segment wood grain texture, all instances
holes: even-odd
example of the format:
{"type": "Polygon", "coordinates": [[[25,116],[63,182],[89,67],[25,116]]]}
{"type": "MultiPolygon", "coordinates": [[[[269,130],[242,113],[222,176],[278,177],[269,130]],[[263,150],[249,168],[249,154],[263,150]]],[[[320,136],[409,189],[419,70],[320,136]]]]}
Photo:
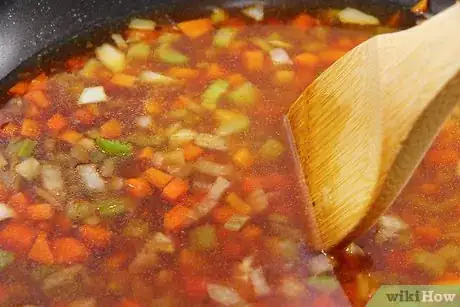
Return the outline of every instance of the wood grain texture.
{"type": "Polygon", "coordinates": [[[310,85],[290,109],[288,116],[311,200],[308,211],[312,211],[318,230],[310,233],[317,238],[308,238],[317,249],[327,249],[348,242],[368,229],[391,204],[405,185],[447,117],[460,99],[460,3],[452,7],[421,25],[402,32],[377,36],[355,48],[332,66],[310,85]]]}

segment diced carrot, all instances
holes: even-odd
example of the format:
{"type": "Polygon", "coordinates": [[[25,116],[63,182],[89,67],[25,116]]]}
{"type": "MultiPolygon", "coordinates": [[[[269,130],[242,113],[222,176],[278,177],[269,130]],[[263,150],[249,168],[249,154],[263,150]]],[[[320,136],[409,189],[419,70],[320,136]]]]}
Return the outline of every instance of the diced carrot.
{"type": "Polygon", "coordinates": [[[82,69],[84,67],[86,60],[86,58],[82,56],[73,56],[66,61],[65,65],[68,71],[74,71],[82,69]]]}
{"type": "Polygon", "coordinates": [[[23,96],[27,91],[28,89],[28,83],[23,81],[18,81],[14,86],[10,88],[8,92],[13,95],[23,96]]]}
{"type": "Polygon", "coordinates": [[[40,74],[30,82],[28,89],[28,91],[43,90],[46,88],[46,84],[48,80],[48,78],[45,73],[42,73],[40,74]]]}
{"type": "Polygon", "coordinates": [[[34,90],[36,91],[30,91],[23,97],[28,101],[29,101],[33,103],[38,107],[43,109],[46,108],[50,107],[51,103],[44,93],[45,92],[38,90],[34,90]]]}
{"type": "Polygon", "coordinates": [[[235,193],[231,192],[232,193],[229,193],[225,199],[228,205],[238,212],[239,213],[246,215],[250,214],[252,210],[251,211],[251,206],[248,204],[235,193]]]}
{"type": "Polygon", "coordinates": [[[54,256],[55,263],[60,264],[64,264],[81,263],[86,261],[89,256],[89,252],[85,246],[78,240],[74,238],[67,237],[56,239],[53,243],[53,247],[52,252],[54,256]]]}
{"type": "Polygon", "coordinates": [[[316,55],[308,52],[305,52],[300,54],[295,57],[295,63],[296,63],[301,66],[312,67],[317,67],[320,61],[319,56],[316,55]]]}
{"type": "Polygon", "coordinates": [[[53,220],[56,227],[61,233],[65,233],[70,231],[72,228],[72,222],[68,216],[64,214],[60,213],[56,214],[53,220]]]}
{"type": "Polygon", "coordinates": [[[246,169],[252,166],[254,162],[254,157],[252,153],[246,148],[240,148],[232,157],[233,163],[238,167],[244,169],[246,169]]]}
{"type": "Polygon", "coordinates": [[[188,68],[182,67],[171,67],[166,73],[167,75],[180,79],[194,79],[198,78],[199,74],[199,71],[195,69],[188,68]]]}
{"type": "Polygon", "coordinates": [[[134,197],[139,198],[144,198],[149,196],[153,193],[152,188],[147,180],[142,178],[132,178],[126,180],[126,189],[128,193],[134,197]]]}
{"type": "Polygon", "coordinates": [[[38,122],[34,120],[30,119],[24,119],[21,129],[21,135],[28,137],[35,138],[37,138],[40,134],[40,127],[38,122]]]}
{"type": "Polygon", "coordinates": [[[141,305],[134,301],[126,298],[123,298],[120,302],[119,307],[141,307],[141,305]]]}
{"type": "Polygon", "coordinates": [[[244,227],[241,231],[241,235],[244,241],[251,242],[258,240],[257,239],[261,237],[263,231],[262,230],[260,227],[252,224],[244,227]]]}
{"type": "Polygon", "coordinates": [[[47,121],[47,125],[49,129],[55,132],[58,132],[64,128],[68,125],[68,122],[66,118],[62,115],[58,113],[56,113],[47,121]]]}
{"type": "Polygon", "coordinates": [[[102,137],[109,138],[116,138],[120,136],[121,136],[122,130],[122,126],[120,122],[118,120],[112,119],[103,124],[100,129],[101,135],[102,137]]]}
{"type": "Polygon", "coordinates": [[[16,213],[21,215],[26,213],[27,209],[27,207],[29,204],[29,200],[27,196],[23,193],[22,192],[18,192],[18,193],[12,195],[9,199],[8,204],[14,209],[16,213]]]}
{"type": "Polygon", "coordinates": [[[186,276],[185,278],[184,276],[185,290],[186,294],[188,298],[195,301],[199,301],[203,300],[208,297],[207,284],[208,280],[204,277],[198,276],[186,276]]]}
{"type": "Polygon", "coordinates": [[[186,225],[189,219],[189,216],[191,212],[191,209],[181,205],[176,205],[169,211],[165,213],[164,218],[164,224],[165,230],[170,231],[174,231],[179,230],[186,225]]]}
{"type": "Polygon", "coordinates": [[[27,207],[27,217],[32,220],[48,220],[52,218],[54,214],[54,208],[49,204],[44,203],[46,204],[41,204],[31,205],[27,207]]]}
{"type": "Polygon", "coordinates": [[[270,174],[262,176],[254,177],[247,177],[242,180],[242,189],[246,192],[250,192],[257,188],[263,188],[269,190],[276,188],[280,188],[289,186],[290,182],[291,182],[288,176],[275,173],[270,174]]]}
{"type": "Polygon", "coordinates": [[[427,153],[425,157],[425,161],[436,166],[449,165],[453,165],[457,164],[460,159],[460,152],[456,150],[452,149],[437,149],[435,150],[431,150],[427,153]]]}
{"type": "Polygon", "coordinates": [[[47,238],[47,234],[43,232],[40,232],[37,236],[33,245],[28,254],[28,258],[41,264],[47,264],[49,265],[54,264],[54,258],[49,245],[47,238]]]}
{"type": "Polygon", "coordinates": [[[246,81],[245,77],[242,75],[237,73],[233,73],[235,74],[230,75],[227,79],[229,83],[232,87],[236,87],[241,85],[245,83],[246,81]]]}
{"type": "Polygon", "coordinates": [[[317,20],[313,17],[305,13],[302,13],[292,20],[292,25],[303,31],[305,31],[309,29],[317,23],[317,20]]]}
{"type": "Polygon", "coordinates": [[[173,178],[172,176],[168,174],[154,168],[149,168],[149,169],[145,171],[145,175],[148,181],[153,185],[158,188],[162,188],[166,186],[173,178]]]}
{"type": "Polygon", "coordinates": [[[152,147],[143,147],[145,148],[141,149],[137,155],[137,159],[142,160],[146,160],[150,161],[153,159],[154,155],[154,151],[152,147]]]}
{"type": "Polygon", "coordinates": [[[387,22],[387,25],[390,27],[395,28],[399,28],[401,24],[402,18],[401,12],[399,9],[397,12],[390,16],[390,17],[387,22]]]}
{"type": "Polygon", "coordinates": [[[33,244],[35,239],[36,233],[32,228],[24,224],[22,224],[11,222],[4,227],[0,231],[0,246],[8,250],[19,253],[28,253],[33,244]]]}
{"type": "Polygon", "coordinates": [[[127,74],[120,73],[116,74],[115,74],[110,81],[112,81],[110,82],[119,86],[126,87],[132,87],[134,84],[136,80],[136,77],[127,74]]]}
{"type": "Polygon", "coordinates": [[[87,108],[80,108],[76,110],[74,114],[75,119],[79,122],[86,125],[90,125],[94,123],[95,117],[93,113],[87,108]]]}
{"type": "Polygon", "coordinates": [[[16,124],[12,123],[7,123],[6,125],[1,128],[1,135],[4,136],[9,137],[9,138],[13,137],[18,133],[19,129],[19,128],[16,124]]]}
{"type": "Polygon", "coordinates": [[[237,213],[234,209],[228,206],[217,206],[212,212],[212,217],[214,222],[221,224],[225,224],[231,217],[237,213]]]}
{"type": "Polygon", "coordinates": [[[54,226],[55,225],[51,225],[50,221],[38,221],[40,222],[36,223],[36,228],[46,233],[50,232],[54,226]]]}
{"type": "Polygon", "coordinates": [[[162,110],[162,109],[159,103],[155,101],[147,101],[144,106],[144,108],[145,112],[151,115],[155,115],[159,114],[162,110]]]}
{"type": "Polygon", "coordinates": [[[428,244],[435,244],[442,236],[441,230],[437,227],[429,226],[416,226],[414,231],[416,238],[417,238],[422,242],[428,244]]]}
{"type": "Polygon", "coordinates": [[[200,156],[203,154],[204,150],[201,148],[191,143],[188,144],[183,147],[183,149],[184,157],[186,161],[191,161],[195,160],[200,156]]]}
{"type": "Polygon", "coordinates": [[[262,51],[260,50],[254,50],[252,51],[247,51],[243,53],[243,64],[247,70],[254,72],[263,70],[264,64],[264,55],[262,51]]]}
{"type": "Polygon", "coordinates": [[[199,37],[208,32],[212,30],[213,26],[212,22],[210,19],[206,18],[201,18],[203,19],[198,19],[187,21],[182,22],[178,24],[179,29],[187,36],[191,38],[195,38],[199,37]]]}
{"type": "Polygon", "coordinates": [[[216,79],[223,78],[226,74],[226,72],[223,67],[216,63],[212,63],[208,66],[207,71],[207,77],[210,79],[216,79]]]}
{"type": "Polygon", "coordinates": [[[102,226],[98,225],[93,226],[89,225],[81,225],[78,230],[80,237],[85,244],[91,247],[100,248],[104,248],[108,247],[111,241],[112,233],[111,231],[102,226]]]}
{"type": "Polygon", "coordinates": [[[58,137],[60,140],[65,141],[71,144],[75,144],[83,138],[83,135],[75,130],[69,129],[61,133],[58,137]]]}
{"type": "Polygon", "coordinates": [[[32,118],[39,117],[40,113],[40,111],[38,107],[34,104],[31,103],[27,104],[25,112],[25,117],[32,118]]]}
{"type": "Polygon", "coordinates": [[[339,59],[344,55],[345,55],[347,51],[341,50],[327,50],[320,53],[319,52],[319,57],[322,62],[329,65],[335,62],[339,59]]]}
{"type": "Polygon", "coordinates": [[[109,272],[110,271],[114,271],[119,269],[124,266],[128,262],[129,258],[129,255],[125,252],[119,251],[107,257],[106,261],[106,265],[105,265],[109,272]]]}
{"type": "Polygon", "coordinates": [[[167,184],[162,193],[162,197],[170,201],[175,201],[186,194],[189,188],[189,183],[179,178],[175,178],[168,184],[167,184]]]}

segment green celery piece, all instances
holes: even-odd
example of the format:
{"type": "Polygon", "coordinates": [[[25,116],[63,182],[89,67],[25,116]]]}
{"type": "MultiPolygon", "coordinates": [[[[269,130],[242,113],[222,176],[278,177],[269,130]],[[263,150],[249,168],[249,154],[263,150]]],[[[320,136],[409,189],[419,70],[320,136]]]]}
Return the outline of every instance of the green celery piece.
{"type": "Polygon", "coordinates": [[[98,210],[100,216],[104,218],[112,218],[117,216],[123,214],[128,211],[129,204],[129,200],[125,198],[110,198],[106,199],[100,200],[96,202],[95,206],[98,210]]]}
{"type": "Polygon", "coordinates": [[[226,121],[223,121],[219,126],[216,132],[218,135],[225,136],[232,135],[232,134],[244,132],[249,127],[250,121],[248,117],[242,114],[236,114],[234,118],[230,120],[226,121]]]}
{"type": "Polygon", "coordinates": [[[330,294],[340,287],[340,284],[336,278],[332,276],[311,276],[313,277],[309,277],[306,281],[307,285],[308,286],[314,289],[322,292],[326,294],[330,294]]]}
{"type": "Polygon", "coordinates": [[[115,140],[111,140],[102,138],[97,138],[96,141],[97,146],[106,154],[113,156],[120,156],[131,155],[133,150],[133,148],[131,144],[115,140]]]}
{"type": "Polygon", "coordinates": [[[206,225],[199,226],[191,230],[189,234],[189,242],[190,246],[193,250],[202,251],[207,251],[215,249],[217,246],[217,237],[215,227],[208,224],[206,225]]]}
{"type": "Polygon", "coordinates": [[[17,155],[22,158],[26,158],[31,156],[37,144],[37,142],[29,139],[23,139],[25,140],[21,141],[20,145],[17,151],[17,155]]]}
{"type": "Polygon", "coordinates": [[[13,263],[15,259],[15,255],[13,253],[0,249],[0,272],[12,263],[13,263]]]}
{"type": "Polygon", "coordinates": [[[164,63],[169,64],[178,65],[187,63],[190,59],[185,55],[174,49],[168,44],[162,44],[156,49],[155,53],[158,58],[164,63]]]}
{"type": "Polygon", "coordinates": [[[217,31],[214,37],[213,44],[215,47],[222,48],[228,48],[230,44],[233,40],[237,34],[237,30],[233,28],[227,27],[223,28],[222,28],[217,31]]]}
{"type": "Polygon", "coordinates": [[[284,152],[285,148],[282,143],[275,139],[268,139],[260,149],[259,149],[258,153],[261,158],[267,161],[273,161],[275,160],[284,152]]]}
{"type": "Polygon", "coordinates": [[[202,106],[208,109],[212,110],[216,109],[217,105],[217,104],[220,99],[228,89],[229,85],[227,81],[218,79],[220,80],[218,80],[214,81],[203,93],[201,99],[202,97],[202,106]]]}
{"type": "Polygon", "coordinates": [[[83,200],[78,200],[80,201],[75,201],[71,203],[68,205],[66,215],[72,220],[76,221],[83,220],[93,215],[95,210],[91,202],[83,200]]]}
{"type": "Polygon", "coordinates": [[[165,143],[167,139],[165,136],[157,135],[152,135],[147,133],[137,132],[138,133],[133,133],[129,135],[129,136],[125,138],[125,141],[129,142],[138,146],[144,146],[142,147],[151,146],[160,146],[165,143]]]}
{"type": "Polygon", "coordinates": [[[256,87],[250,82],[245,82],[244,84],[232,91],[229,95],[229,100],[236,105],[240,107],[251,106],[255,103],[258,92],[256,87]]]}

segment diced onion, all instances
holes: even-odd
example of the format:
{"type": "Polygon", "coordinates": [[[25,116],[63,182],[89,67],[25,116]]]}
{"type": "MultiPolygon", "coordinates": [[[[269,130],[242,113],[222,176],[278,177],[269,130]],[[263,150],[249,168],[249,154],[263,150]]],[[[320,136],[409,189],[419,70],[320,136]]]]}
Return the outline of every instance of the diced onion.
{"type": "Polygon", "coordinates": [[[284,49],[280,48],[275,48],[270,51],[270,55],[273,63],[275,65],[289,65],[293,64],[293,62],[286,51],[284,49]]]}
{"type": "Polygon", "coordinates": [[[234,171],[234,169],[232,165],[225,165],[205,160],[199,160],[194,163],[194,169],[199,172],[206,175],[218,177],[221,176],[227,176],[231,175],[234,171]]]}
{"type": "Polygon", "coordinates": [[[110,158],[108,158],[103,161],[101,166],[100,168],[100,172],[102,176],[108,178],[113,176],[115,169],[115,163],[114,159],[110,158]]]}
{"type": "Polygon", "coordinates": [[[105,190],[105,182],[98,172],[95,164],[85,164],[85,165],[81,165],[77,166],[77,171],[88,189],[95,191],[102,192],[105,190]]]}
{"type": "Polygon", "coordinates": [[[128,47],[128,45],[124,39],[120,34],[112,34],[111,37],[119,49],[127,49],[128,47]]]}
{"type": "Polygon", "coordinates": [[[268,197],[264,190],[260,188],[257,188],[248,195],[246,200],[247,202],[251,207],[253,212],[257,214],[258,213],[262,212],[268,207],[269,201],[268,197]]]}
{"type": "Polygon", "coordinates": [[[155,22],[151,20],[134,18],[130,21],[129,26],[130,29],[143,30],[149,30],[151,31],[155,29],[156,25],[156,23],[155,22]]]}
{"type": "Polygon", "coordinates": [[[15,170],[17,173],[27,180],[31,180],[38,176],[40,173],[40,164],[35,158],[31,157],[29,158],[28,158],[22,162],[16,165],[15,170]]]}
{"type": "Polygon", "coordinates": [[[173,253],[175,250],[174,244],[170,237],[160,232],[157,232],[147,243],[150,249],[160,252],[169,253],[173,253]]]}
{"type": "Polygon", "coordinates": [[[169,84],[177,82],[177,80],[173,78],[166,76],[162,74],[150,71],[143,71],[139,76],[140,80],[141,80],[148,83],[155,84],[169,84]]]}
{"type": "Polygon", "coordinates": [[[256,4],[254,5],[243,9],[242,13],[248,17],[249,17],[257,21],[262,21],[264,18],[264,8],[262,4],[256,4]]]}
{"type": "Polygon", "coordinates": [[[41,169],[41,174],[43,185],[47,190],[56,193],[62,192],[64,188],[64,182],[62,178],[62,173],[59,167],[58,166],[50,165],[43,165],[41,169]]]}
{"type": "Polygon", "coordinates": [[[377,226],[378,232],[377,230],[378,242],[384,242],[393,238],[398,237],[401,233],[410,227],[402,220],[398,216],[384,215],[378,221],[377,226]]]}
{"type": "Polygon", "coordinates": [[[81,94],[79,98],[78,103],[79,105],[84,104],[88,104],[102,102],[107,100],[107,96],[106,94],[103,86],[99,86],[95,87],[85,88],[81,94]]]}
{"type": "Polygon", "coordinates": [[[239,231],[250,218],[250,217],[246,215],[234,214],[235,215],[231,216],[229,220],[224,224],[224,228],[230,231],[239,231]]]}
{"type": "Polygon", "coordinates": [[[259,297],[268,295],[271,292],[263,271],[261,267],[258,268],[253,270],[250,274],[250,278],[252,283],[253,283],[255,295],[259,297]]]}
{"type": "Polygon", "coordinates": [[[179,129],[179,130],[172,134],[170,137],[169,141],[171,146],[176,147],[185,144],[194,140],[197,134],[196,132],[190,129],[179,129]]]}
{"type": "Polygon", "coordinates": [[[325,255],[323,254],[319,254],[321,255],[316,256],[311,259],[310,260],[308,264],[309,272],[313,275],[320,275],[327,272],[331,272],[333,270],[333,266],[330,259],[325,255]]]}
{"type": "Polygon", "coordinates": [[[214,150],[223,151],[227,151],[228,149],[228,145],[226,139],[221,136],[214,135],[210,134],[200,133],[195,138],[195,144],[200,147],[214,150]]]}
{"type": "Polygon", "coordinates": [[[339,12],[338,15],[339,20],[343,23],[355,24],[364,25],[378,25],[380,24],[379,20],[375,17],[371,15],[367,14],[355,9],[347,7],[339,12]]]}
{"type": "Polygon", "coordinates": [[[10,218],[14,218],[16,215],[15,211],[6,204],[4,203],[0,203],[0,221],[2,221],[10,218]]]}
{"type": "Polygon", "coordinates": [[[115,47],[109,44],[104,44],[100,47],[95,50],[96,57],[103,63],[102,64],[114,72],[118,72],[122,71],[125,67],[126,63],[126,58],[124,53],[115,47]]]}
{"type": "Polygon", "coordinates": [[[229,306],[237,304],[243,302],[243,300],[239,294],[234,289],[223,286],[218,284],[208,283],[207,286],[207,291],[211,299],[225,306],[229,306]]]}
{"type": "Polygon", "coordinates": [[[152,126],[153,122],[153,120],[151,116],[145,115],[144,116],[140,116],[135,119],[136,124],[140,127],[143,128],[148,128],[152,126]]]}
{"type": "Polygon", "coordinates": [[[230,187],[231,183],[223,177],[218,177],[211,187],[208,193],[194,209],[190,217],[196,220],[198,220],[206,215],[215,207],[222,196],[229,187],[230,187]]]}

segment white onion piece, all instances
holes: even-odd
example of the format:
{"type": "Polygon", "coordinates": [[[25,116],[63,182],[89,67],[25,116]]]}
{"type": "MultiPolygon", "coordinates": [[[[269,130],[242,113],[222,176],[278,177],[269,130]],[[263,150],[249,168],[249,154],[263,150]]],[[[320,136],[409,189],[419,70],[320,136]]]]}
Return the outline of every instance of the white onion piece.
{"type": "Polygon", "coordinates": [[[180,129],[171,135],[170,136],[169,141],[171,146],[173,147],[177,147],[185,144],[189,142],[194,140],[197,134],[196,132],[190,129],[180,129]]]}
{"type": "Polygon", "coordinates": [[[148,128],[152,126],[153,122],[153,120],[151,116],[145,115],[144,116],[140,116],[135,119],[136,125],[142,128],[148,128]]]}
{"type": "Polygon", "coordinates": [[[128,44],[127,43],[124,39],[120,34],[112,34],[111,37],[119,49],[126,49],[128,48],[128,44]]]}
{"type": "Polygon", "coordinates": [[[62,173],[59,167],[58,166],[50,165],[43,165],[41,169],[41,174],[43,185],[44,186],[46,190],[56,193],[62,192],[64,188],[64,182],[62,178],[62,173]]]}
{"type": "Polygon", "coordinates": [[[371,15],[367,14],[355,9],[347,7],[339,12],[338,15],[339,20],[343,23],[355,24],[364,25],[378,25],[380,24],[379,20],[375,17],[371,15]]]}
{"type": "Polygon", "coordinates": [[[250,217],[246,215],[234,214],[235,215],[231,216],[229,220],[224,224],[224,228],[230,231],[239,231],[250,218],[250,217]]]}
{"type": "Polygon", "coordinates": [[[14,218],[16,215],[15,211],[7,205],[4,203],[0,203],[0,221],[2,221],[10,218],[14,218]]]}
{"type": "Polygon", "coordinates": [[[224,286],[217,284],[208,283],[207,288],[208,293],[211,299],[225,306],[229,306],[237,304],[243,302],[243,300],[239,294],[234,289],[224,286]]]}
{"type": "Polygon", "coordinates": [[[93,191],[102,192],[105,190],[105,182],[98,172],[95,164],[86,164],[85,165],[81,165],[77,166],[77,171],[79,174],[82,180],[85,184],[87,188],[93,191]]]}
{"type": "Polygon", "coordinates": [[[149,30],[151,31],[155,29],[156,25],[155,21],[144,19],[135,18],[131,20],[129,26],[130,29],[143,30],[149,30]]]}
{"type": "Polygon", "coordinates": [[[271,291],[266,279],[263,271],[261,267],[258,268],[253,270],[250,274],[250,278],[252,283],[253,283],[255,295],[259,297],[268,295],[271,291]]]}
{"type": "Polygon", "coordinates": [[[309,272],[313,275],[320,275],[324,273],[333,271],[333,266],[330,259],[325,255],[324,254],[320,254],[320,255],[313,257],[308,263],[309,272]]]}
{"type": "Polygon", "coordinates": [[[270,55],[273,63],[275,65],[289,65],[293,64],[293,62],[286,51],[284,49],[280,48],[275,48],[270,51],[270,55]]]}
{"type": "Polygon", "coordinates": [[[256,4],[254,5],[246,8],[242,10],[242,13],[248,17],[249,17],[257,21],[262,21],[264,18],[264,8],[262,4],[256,4]]]}
{"type": "Polygon", "coordinates": [[[228,176],[234,173],[234,169],[232,165],[227,165],[216,163],[211,161],[203,160],[199,160],[194,163],[194,169],[198,172],[207,175],[216,177],[223,176],[228,176]]]}
{"type": "Polygon", "coordinates": [[[171,238],[160,232],[158,232],[145,244],[147,244],[149,249],[159,252],[168,253],[172,253],[175,251],[175,247],[173,242],[171,238]]]}
{"type": "Polygon", "coordinates": [[[118,72],[122,71],[125,67],[126,63],[126,57],[124,53],[115,47],[109,44],[104,44],[96,49],[95,53],[98,60],[106,67],[114,72],[118,72]]]}
{"type": "Polygon", "coordinates": [[[396,216],[388,215],[383,215],[378,221],[377,226],[378,232],[377,230],[378,242],[384,242],[397,237],[404,231],[408,229],[409,227],[403,220],[396,216]]]}
{"type": "Polygon", "coordinates": [[[236,271],[235,278],[239,279],[243,281],[248,282],[250,279],[250,275],[254,268],[253,267],[254,257],[252,256],[246,256],[238,265],[236,271]]]}
{"type": "Polygon", "coordinates": [[[168,76],[166,76],[162,74],[150,71],[144,71],[139,75],[139,79],[142,81],[153,84],[169,84],[177,82],[177,80],[168,76]]]}
{"type": "Polygon", "coordinates": [[[251,206],[253,212],[257,214],[262,212],[268,207],[269,201],[268,197],[264,190],[260,188],[257,188],[248,195],[246,199],[247,203],[251,206]]]}
{"type": "Polygon", "coordinates": [[[89,151],[91,151],[95,149],[96,148],[95,141],[89,138],[82,138],[78,143],[78,144],[89,151]]]}
{"type": "Polygon", "coordinates": [[[229,187],[230,187],[231,183],[223,177],[218,177],[211,187],[208,193],[194,209],[190,217],[195,220],[197,220],[206,215],[215,207],[222,196],[229,187]]]}
{"type": "Polygon", "coordinates": [[[27,180],[32,180],[40,174],[40,164],[35,158],[31,157],[29,158],[28,158],[22,162],[16,165],[15,170],[18,174],[27,180]]]}
{"type": "Polygon", "coordinates": [[[95,103],[102,102],[107,100],[107,96],[106,94],[103,86],[99,86],[95,87],[85,88],[81,94],[79,98],[78,103],[79,105],[86,104],[90,104],[95,103]]]}
{"type": "Polygon", "coordinates": [[[195,144],[200,147],[214,150],[223,151],[227,151],[228,149],[228,145],[226,139],[221,136],[213,135],[212,134],[200,133],[195,138],[195,144]]]}

